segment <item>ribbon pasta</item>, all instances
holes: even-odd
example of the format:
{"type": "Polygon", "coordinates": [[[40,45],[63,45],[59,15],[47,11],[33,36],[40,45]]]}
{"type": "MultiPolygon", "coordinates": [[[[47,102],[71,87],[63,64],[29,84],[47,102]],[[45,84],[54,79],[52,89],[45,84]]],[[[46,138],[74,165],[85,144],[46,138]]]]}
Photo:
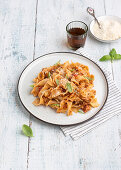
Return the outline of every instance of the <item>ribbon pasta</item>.
{"type": "Polygon", "coordinates": [[[67,61],[63,64],[58,63],[52,66],[45,68],[42,69],[42,70],[34,80],[34,86],[31,92],[32,95],[36,97],[36,98],[33,103],[36,106],[42,105],[49,106],[54,109],[56,109],[57,114],[58,113],[64,113],[68,115],[72,115],[72,112],[79,112],[80,109],[85,113],[89,111],[93,107],[98,107],[99,105],[96,98],[95,99],[96,92],[97,91],[93,89],[94,84],[93,83],[94,79],[94,75],[90,75],[88,66],[79,63],[75,63],[67,61]]]}

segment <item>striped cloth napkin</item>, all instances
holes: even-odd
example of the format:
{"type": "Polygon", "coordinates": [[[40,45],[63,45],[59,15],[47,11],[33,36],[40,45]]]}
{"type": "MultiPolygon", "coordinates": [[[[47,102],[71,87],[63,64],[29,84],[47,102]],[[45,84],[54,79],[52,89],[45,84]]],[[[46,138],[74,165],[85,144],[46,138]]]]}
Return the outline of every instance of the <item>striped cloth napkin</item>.
{"type": "Polygon", "coordinates": [[[108,120],[114,116],[119,114],[120,112],[121,114],[121,94],[114,81],[113,81],[111,73],[99,64],[99,62],[96,62],[96,60],[88,55],[85,51],[84,49],[80,48],[77,52],[87,57],[96,63],[102,69],[106,76],[108,83],[109,88],[109,92],[108,97],[106,103],[103,108],[94,118],[90,120],[85,123],[77,124],[79,125],[66,126],[62,126],[60,127],[66,137],[66,135],[70,135],[73,140],[76,140],[88,133],[90,132],[100,125],[108,120]]]}

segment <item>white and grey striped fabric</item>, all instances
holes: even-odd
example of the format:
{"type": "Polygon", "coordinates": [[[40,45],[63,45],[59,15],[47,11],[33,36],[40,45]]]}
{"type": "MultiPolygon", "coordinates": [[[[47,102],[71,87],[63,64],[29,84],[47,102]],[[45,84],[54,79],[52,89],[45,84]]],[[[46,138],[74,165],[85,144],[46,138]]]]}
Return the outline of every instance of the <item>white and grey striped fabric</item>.
{"type": "Polygon", "coordinates": [[[77,52],[89,58],[97,64],[98,64],[105,74],[108,82],[109,90],[108,98],[106,103],[103,108],[94,118],[90,120],[85,123],[80,124],[71,126],[62,126],[60,127],[65,135],[70,135],[74,141],[75,140],[76,140],[93,130],[100,125],[114,116],[120,114],[121,112],[121,94],[114,81],[113,81],[111,73],[103,67],[91,57],[86,53],[84,49],[79,49],[77,52]]]}

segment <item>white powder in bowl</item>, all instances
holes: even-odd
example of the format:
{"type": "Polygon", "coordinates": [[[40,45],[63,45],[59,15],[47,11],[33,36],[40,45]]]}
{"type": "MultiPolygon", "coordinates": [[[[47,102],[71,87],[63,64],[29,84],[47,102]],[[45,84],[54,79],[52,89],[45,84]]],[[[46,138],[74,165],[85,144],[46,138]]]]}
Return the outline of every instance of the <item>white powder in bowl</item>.
{"type": "Polygon", "coordinates": [[[115,40],[120,38],[121,36],[121,23],[117,21],[110,19],[106,19],[98,22],[101,24],[101,30],[99,27],[96,21],[94,24],[93,29],[93,34],[98,38],[104,40],[115,40]]]}

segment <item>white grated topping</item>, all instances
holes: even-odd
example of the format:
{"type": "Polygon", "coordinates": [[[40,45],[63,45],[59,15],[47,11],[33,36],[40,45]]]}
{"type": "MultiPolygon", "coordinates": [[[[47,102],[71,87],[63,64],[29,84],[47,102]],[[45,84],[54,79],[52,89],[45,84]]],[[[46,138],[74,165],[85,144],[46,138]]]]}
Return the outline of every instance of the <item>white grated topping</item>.
{"type": "Polygon", "coordinates": [[[98,38],[104,40],[115,40],[120,38],[121,36],[121,23],[117,21],[110,19],[104,19],[106,20],[99,21],[101,25],[101,30],[99,27],[96,21],[93,27],[93,34],[98,38]]]}

